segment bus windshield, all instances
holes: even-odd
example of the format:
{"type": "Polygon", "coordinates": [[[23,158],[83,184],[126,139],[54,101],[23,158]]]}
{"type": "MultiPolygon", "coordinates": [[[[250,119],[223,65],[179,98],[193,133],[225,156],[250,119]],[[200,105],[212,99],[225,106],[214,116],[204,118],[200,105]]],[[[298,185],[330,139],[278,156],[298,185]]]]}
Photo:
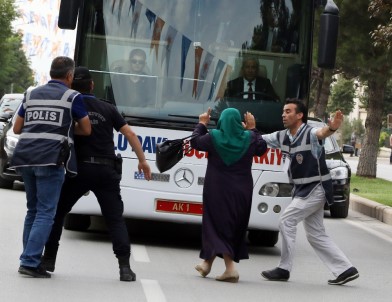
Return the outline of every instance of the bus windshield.
{"type": "Polygon", "coordinates": [[[115,103],[119,111],[134,125],[190,130],[194,127],[199,115],[210,107],[212,111],[212,121],[217,121],[222,110],[228,107],[238,108],[242,114],[247,111],[254,113],[259,131],[270,132],[283,128],[281,117],[284,100],[288,98],[307,98],[308,93],[312,35],[313,1],[305,0],[247,0],[245,5],[244,1],[220,0],[141,0],[121,1],[85,0],[81,5],[75,58],[77,64],[87,66],[93,75],[95,86],[94,92],[97,97],[107,99],[115,103]]]}

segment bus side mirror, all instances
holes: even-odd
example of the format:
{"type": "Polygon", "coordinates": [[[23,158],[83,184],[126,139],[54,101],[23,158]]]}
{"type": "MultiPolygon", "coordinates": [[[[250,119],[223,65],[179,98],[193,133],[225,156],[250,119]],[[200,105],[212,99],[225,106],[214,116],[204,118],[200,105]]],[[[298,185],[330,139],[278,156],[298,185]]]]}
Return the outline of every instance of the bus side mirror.
{"type": "Polygon", "coordinates": [[[321,68],[330,69],[334,69],[336,58],[337,44],[339,21],[339,10],[333,0],[328,0],[323,13],[320,19],[319,46],[318,44],[318,66],[321,68]]]}
{"type": "Polygon", "coordinates": [[[79,0],[62,0],[60,6],[59,12],[58,27],[62,29],[69,29],[74,30],[76,27],[77,18],[81,1],[79,0]]]}

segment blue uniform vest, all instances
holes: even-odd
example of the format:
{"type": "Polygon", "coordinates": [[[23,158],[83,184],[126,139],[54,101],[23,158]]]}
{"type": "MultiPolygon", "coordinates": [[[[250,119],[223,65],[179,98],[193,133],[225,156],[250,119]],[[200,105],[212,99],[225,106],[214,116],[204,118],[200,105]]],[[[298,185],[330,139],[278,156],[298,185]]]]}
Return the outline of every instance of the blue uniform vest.
{"type": "Polygon", "coordinates": [[[305,125],[297,135],[293,142],[291,143],[286,129],[278,133],[278,138],[280,142],[282,151],[290,160],[289,176],[294,186],[294,191],[293,196],[306,198],[317,185],[321,183],[324,189],[326,198],[329,205],[330,205],[334,202],[332,181],[325,159],[325,151],[323,147],[319,158],[314,157],[311,151],[311,145],[310,134],[312,127],[307,125],[305,125]]]}
{"type": "Polygon", "coordinates": [[[12,158],[11,164],[13,167],[34,166],[43,166],[58,165],[60,156],[64,149],[64,145],[68,145],[70,154],[64,161],[65,169],[72,174],[76,175],[77,171],[76,160],[73,145],[74,142],[73,137],[74,129],[72,113],[72,103],[74,99],[79,93],[76,91],[68,88],[62,84],[54,82],[50,82],[27,93],[25,98],[22,104],[25,110],[24,123],[20,137],[12,158]]]}

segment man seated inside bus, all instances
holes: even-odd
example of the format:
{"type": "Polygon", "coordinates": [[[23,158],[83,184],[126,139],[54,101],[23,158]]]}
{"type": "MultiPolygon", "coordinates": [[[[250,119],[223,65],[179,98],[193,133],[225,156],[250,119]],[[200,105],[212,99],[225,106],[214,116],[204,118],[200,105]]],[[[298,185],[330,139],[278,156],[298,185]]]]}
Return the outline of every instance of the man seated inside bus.
{"type": "Polygon", "coordinates": [[[112,79],[113,89],[113,93],[118,107],[155,107],[156,99],[156,78],[149,75],[148,76],[146,62],[146,54],[144,50],[138,48],[131,51],[129,57],[129,62],[123,66],[116,66],[113,71],[121,73],[122,74],[115,75],[112,79]]]}
{"type": "Polygon", "coordinates": [[[279,101],[279,97],[276,93],[269,79],[258,74],[260,69],[259,62],[256,58],[248,57],[243,59],[242,64],[241,70],[240,77],[236,78],[232,80],[227,83],[227,87],[225,93],[225,97],[242,99],[250,101],[255,100],[266,100],[279,101]]]}

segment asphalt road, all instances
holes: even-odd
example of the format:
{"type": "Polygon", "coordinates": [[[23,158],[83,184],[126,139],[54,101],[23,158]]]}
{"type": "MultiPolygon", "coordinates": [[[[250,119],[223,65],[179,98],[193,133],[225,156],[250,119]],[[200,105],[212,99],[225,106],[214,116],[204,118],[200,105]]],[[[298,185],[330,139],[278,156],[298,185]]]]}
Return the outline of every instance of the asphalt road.
{"type": "MultiPolygon", "coordinates": [[[[377,166],[376,177],[378,178],[382,178],[387,180],[392,181],[392,166],[389,162],[389,157],[378,157],[377,160],[377,166]]],[[[360,158],[355,156],[351,157],[349,156],[351,155],[344,154],[344,157],[350,166],[352,170],[352,173],[356,173],[359,159],[360,158]]]]}
{"type": "Polygon", "coordinates": [[[348,219],[325,219],[327,231],[360,271],[360,278],[344,286],[331,286],[326,283],[332,276],[307,243],[302,226],[298,227],[298,237],[293,271],[289,282],[272,282],[264,280],[260,275],[261,270],[273,268],[279,262],[280,242],[273,248],[250,247],[250,259],[239,263],[240,282],[236,284],[228,284],[215,281],[214,277],[222,273],[224,269],[223,261],[218,258],[209,278],[201,278],[193,268],[199,261],[200,237],[200,227],[194,226],[165,224],[148,222],[129,222],[133,251],[132,267],[137,274],[137,281],[132,283],[118,281],[117,263],[111,248],[111,244],[101,219],[95,219],[92,228],[86,232],[64,231],[55,272],[50,279],[34,279],[17,274],[21,249],[22,227],[25,211],[25,194],[21,186],[15,186],[14,190],[0,189],[0,260],[0,301],[58,302],[67,301],[85,302],[114,301],[180,302],[187,301],[227,302],[250,301],[324,301],[386,301],[391,301],[392,293],[391,269],[392,227],[355,212],[351,212],[348,219]]]}

